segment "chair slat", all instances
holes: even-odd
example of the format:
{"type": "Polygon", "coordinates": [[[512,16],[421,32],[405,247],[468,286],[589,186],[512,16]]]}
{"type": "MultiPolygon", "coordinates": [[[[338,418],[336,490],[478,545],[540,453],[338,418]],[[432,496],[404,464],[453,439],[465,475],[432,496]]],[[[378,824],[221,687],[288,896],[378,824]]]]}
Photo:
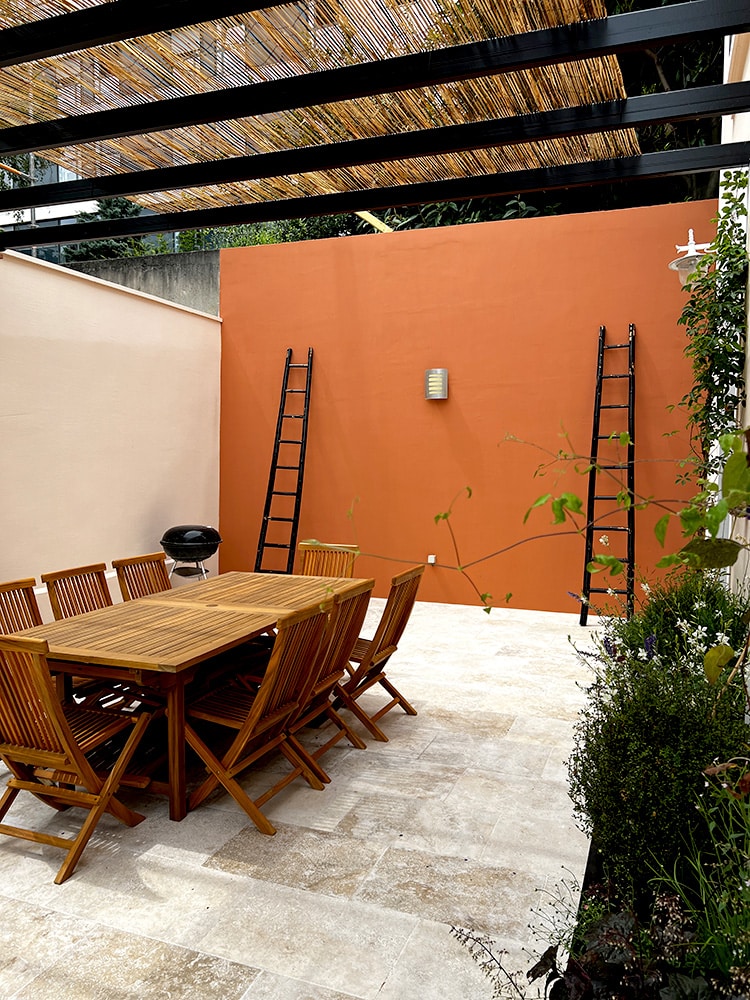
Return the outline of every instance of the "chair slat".
{"type": "Polygon", "coordinates": [[[316,541],[303,541],[298,544],[298,551],[301,557],[301,562],[299,574],[305,576],[343,577],[348,578],[353,577],[354,563],[359,553],[358,547],[354,545],[321,543],[316,541]]]}
{"type": "Polygon", "coordinates": [[[105,574],[105,564],[101,563],[44,574],[40,578],[46,584],[54,617],[57,621],[88,612],[113,605],[105,574]]]}
{"type": "Polygon", "coordinates": [[[25,579],[0,583],[0,633],[9,634],[21,631],[43,623],[34,590],[36,583],[34,577],[25,579]]]}
{"type": "Polygon", "coordinates": [[[113,560],[112,565],[116,572],[123,600],[126,601],[170,590],[171,582],[166,567],[166,554],[162,551],[123,559],[113,560]]]}

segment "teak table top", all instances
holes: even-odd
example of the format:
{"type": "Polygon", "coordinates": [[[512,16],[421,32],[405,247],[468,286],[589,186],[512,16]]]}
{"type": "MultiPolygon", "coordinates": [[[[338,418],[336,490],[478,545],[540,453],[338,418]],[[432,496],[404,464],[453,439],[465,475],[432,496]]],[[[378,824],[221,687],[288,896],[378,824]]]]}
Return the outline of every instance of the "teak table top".
{"type": "Polygon", "coordinates": [[[48,640],[50,659],[132,669],[174,673],[188,668],[270,629],[285,614],[323,601],[334,593],[343,592],[360,581],[350,579],[307,577],[233,572],[176,589],[25,630],[22,634],[48,640]]]}

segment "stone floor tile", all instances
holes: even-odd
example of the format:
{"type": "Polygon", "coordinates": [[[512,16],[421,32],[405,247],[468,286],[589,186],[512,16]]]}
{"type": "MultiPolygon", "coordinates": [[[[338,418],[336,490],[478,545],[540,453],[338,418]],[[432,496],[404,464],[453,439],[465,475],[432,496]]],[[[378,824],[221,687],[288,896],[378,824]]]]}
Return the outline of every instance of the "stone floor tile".
{"type": "Polygon", "coordinates": [[[327,895],[351,897],[361,883],[369,874],[383,852],[383,847],[375,843],[331,832],[298,829],[294,827],[279,826],[274,837],[264,836],[253,828],[245,829],[213,855],[206,863],[205,867],[268,882],[290,886],[327,895]]]}
{"type": "Polygon", "coordinates": [[[528,876],[522,871],[494,866],[466,858],[439,856],[426,852],[395,849],[385,851],[370,877],[357,893],[359,899],[449,925],[456,924],[472,927],[486,933],[517,937],[522,933],[528,922],[527,915],[519,906],[519,899],[527,900],[533,891],[528,876]]]}
{"type": "Polygon", "coordinates": [[[196,946],[202,951],[259,967],[270,972],[359,997],[374,997],[393,966],[416,924],[416,918],[387,907],[312,893],[267,883],[254,882],[252,892],[236,898],[235,903],[196,946]]]}
{"type": "Polygon", "coordinates": [[[49,966],[44,972],[16,994],[14,1000],[129,1000],[134,997],[144,1000],[198,1000],[240,1000],[259,971],[226,959],[198,953],[135,935],[97,928],[76,943],[74,954],[68,952],[63,960],[49,966]]]}
{"type": "Polygon", "coordinates": [[[262,972],[255,980],[240,1000],[357,1000],[353,994],[334,991],[322,987],[266,972],[262,972]]]}

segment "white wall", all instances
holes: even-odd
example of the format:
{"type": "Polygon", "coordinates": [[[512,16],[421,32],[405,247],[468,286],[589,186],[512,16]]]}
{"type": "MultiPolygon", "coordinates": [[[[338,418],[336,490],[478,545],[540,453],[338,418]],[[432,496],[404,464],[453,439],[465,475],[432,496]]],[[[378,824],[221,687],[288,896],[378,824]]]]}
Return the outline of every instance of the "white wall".
{"type": "Polygon", "coordinates": [[[0,256],[0,580],[9,580],[54,570],[158,550],[163,531],[174,524],[193,523],[218,526],[220,369],[220,320],[10,251],[0,256]]]}

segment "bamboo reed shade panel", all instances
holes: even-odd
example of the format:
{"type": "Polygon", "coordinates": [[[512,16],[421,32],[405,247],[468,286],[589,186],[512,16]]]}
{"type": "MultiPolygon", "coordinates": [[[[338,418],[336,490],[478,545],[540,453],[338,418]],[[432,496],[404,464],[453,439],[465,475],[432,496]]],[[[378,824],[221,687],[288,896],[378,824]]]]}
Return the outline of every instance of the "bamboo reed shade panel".
{"type": "MultiPolygon", "coordinates": [[[[463,5],[454,0],[304,0],[298,3],[231,17],[0,70],[0,126],[12,126],[277,79],[605,16],[603,0],[473,0],[463,5]]],[[[609,57],[329,104],[45,151],[43,156],[83,176],[95,176],[371,137],[618,99],[626,96],[617,60],[609,57]]],[[[630,130],[285,176],[139,196],[137,202],[157,212],[255,202],[517,170],[639,154],[635,133],[630,130]]],[[[95,5],[86,0],[0,0],[0,28],[95,5]]]]}

